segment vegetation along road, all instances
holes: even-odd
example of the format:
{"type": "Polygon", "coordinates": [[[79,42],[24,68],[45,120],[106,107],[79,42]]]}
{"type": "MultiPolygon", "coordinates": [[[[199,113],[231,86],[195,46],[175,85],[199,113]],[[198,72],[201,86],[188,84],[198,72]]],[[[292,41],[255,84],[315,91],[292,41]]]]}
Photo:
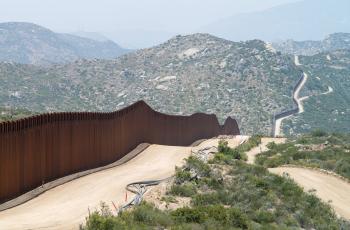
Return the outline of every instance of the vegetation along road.
{"type": "MultiPolygon", "coordinates": [[[[280,175],[287,175],[290,177],[306,191],[314,191],[316,195],[326,203],[330,201],[330,204],[334,209],[338,215],[346,219],[350,220],[350,183],[335,176],[330,174],[326,174],[320,171],[308,169],[300,167],[290,166],[283,166],[285,167],[269,168],[270,172],[280,175]]],[[[257,147],[247,152],[248,159],[248,163],[254,163],[256,155],[267,150],[268,143],[274,142],[279,145],[287,140],[283,138],[262,138],[261,144],[257,147]]]]}

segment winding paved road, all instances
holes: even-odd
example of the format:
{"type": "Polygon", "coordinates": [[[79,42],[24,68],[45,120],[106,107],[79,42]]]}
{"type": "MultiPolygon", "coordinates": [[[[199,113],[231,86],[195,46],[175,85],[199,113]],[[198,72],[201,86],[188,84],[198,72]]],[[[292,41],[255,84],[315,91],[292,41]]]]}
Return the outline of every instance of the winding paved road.
{"type": "MultiPolygon", "coordinates": [[[[302,102],[312,96],[316,96],[325,95],[332,93],[334,91],[332,87],[328,86],[328,90],[326,92],[315,95],[305,96],[300,98],[300,92],[308,79],[308,75],[304,72],[302,81],[298,88],[296,89],[293,95],[293,97],[297,104],[298,110],[298,114],[300,114],[304,112],[304,107],[302,102]]],[[[275,124],[274,129],[275,127],[274,134],[275,137],[283,135],[282,128],[282,121],[296,114],[295,112],[294,114],[288,115],[285,116],[275,120],[275,124]]],[[[300,66],[302,65],[299,60],[299,56],[295,55],[294,61],[296,66],[300,66]]]]}
{"type": "MultiPolygon", "coordinates": [[[[304,86],[308,78],[308,76],[304,71],[302,81],[293,93],[293,98],[294,100],[297,104],[298,112],[299,114],[304,112],[304,108],[302,102],[302,101],[306,99],[306,97],[300,98],[300,92],[304,86]]],[[[283,135],[282,128],[282,121],[296,114],[296,113],[288,115],[281,117],[275,120],[275,124],[274,126],[275,130],[274,131],[274,135],[275,137],[283,135]]],[[[300,66],[302,65],[299,60],[299,56],[297,55],[294,56],[294,61],[296,66],[300,66]]]]}

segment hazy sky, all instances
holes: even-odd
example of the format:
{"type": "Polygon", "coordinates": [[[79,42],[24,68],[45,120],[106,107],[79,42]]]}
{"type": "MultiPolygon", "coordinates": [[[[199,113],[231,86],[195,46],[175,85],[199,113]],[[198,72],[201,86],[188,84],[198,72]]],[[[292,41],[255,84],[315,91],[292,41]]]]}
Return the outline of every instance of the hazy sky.
{"type": "Polygon", "coordinates": [[[80,31],[99,32],[109,36],[116,41],[120,31],[129,30],[158,31],[174,33],[189,33],[209,23],[238,13],[262,10],[268,8],[281,4],[298,1],[296,0],[1,0],[0,9],[0,22],[13,21],[23,21],[36,23],[58,32],[69,32],[80,31]]]}

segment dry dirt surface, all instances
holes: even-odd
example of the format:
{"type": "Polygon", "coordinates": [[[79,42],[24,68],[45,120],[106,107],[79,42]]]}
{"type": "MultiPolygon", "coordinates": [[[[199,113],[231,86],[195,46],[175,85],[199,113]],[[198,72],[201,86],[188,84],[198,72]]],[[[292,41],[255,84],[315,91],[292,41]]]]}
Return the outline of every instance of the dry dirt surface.
{"type": "MultiPolygon", "coordinates": [[[[0,212],[0,229],[78,229],[80,223],[84,222],[85,218],[88,214],[88,208],[92,211],[99,207],[100,201],[104,201],[112,208],[111,200],[117,205],[124,204],[126,195],[125,186],[129,183],[144,180],[162,179],[171,176],[174,172],[175,165],[181,165],[184,159],[190,155],[191,147],[180,147],[152,145],[128,162],[120,166],[114,168],[89,175],[67,183],[50,190],[35,198],[19,206],[0,212]]],[[[129,192],[129,200],[133,194],[129,192]]]]}
{"type": "Polygon", "coordinates": [[[346,219],[350,220],[350,184],[336,177],[329,175],[314,170],[299,168],[295,168],[281,167],[279,168],[273,168],[269,169],[270,172],[281,175],[284,173],[288,173],[289,176],[294,179],[294,181],[304,188],[305,192],[314,189],[316,189],[315,194],[321,199],[325,202],[331,201],[330,205],[333,207],[337,214],[346,219]]]}
{"type": "MultiPolygon", "coordinates": [[[[125,203],[126,192],[125,187],[129,183],[138,181],[164,179],[173,175],[175,171],[175,166],[181,166],[184,162],[184,158],[188,157],[193,149],[217,146],[219,138],[206,140],[196,147],[183,147],[152,145],[131,160],[124,164],[107,170],[98,172],[69,182],[52,189],[23,204],[7,210],[0,212],[0,230],[4,229],[8,230],[15,229],[78,229],[80,224],[84,222],[89,211],[93,211],[99,208],[101,201],[105,202],[113,211],[112,200],[118,207],[125,203]]],[[[232,137],[229,141],[230,147],[235,147],[242,141],[242,137],[232,137]]],[[[128,200],[131,200],[133,194],[128,193],[128,200]]]]}

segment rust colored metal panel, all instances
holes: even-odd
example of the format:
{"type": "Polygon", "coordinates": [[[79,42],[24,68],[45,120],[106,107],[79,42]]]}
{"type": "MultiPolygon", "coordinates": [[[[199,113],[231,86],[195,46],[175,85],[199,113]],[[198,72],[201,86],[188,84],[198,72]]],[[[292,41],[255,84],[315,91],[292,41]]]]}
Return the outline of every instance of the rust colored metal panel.
{"type": "Polygon", "coordinates": [[[50,181],[78,172],[106,165],[123,157],[140,143],[144,143],[186,146],[199,139],[209,138],[219,135],[239,135],[239,129],[236,121],[229,117],[221,127],[215,115],[208,115],[200,113],[189,116],[175,116],[163,114],[155,111],[144,102],[140,101],[132,105],[116,112],[108,113],[58,113],[44,114],[11,122],[0,123],[0,204],[50,181]]]}

